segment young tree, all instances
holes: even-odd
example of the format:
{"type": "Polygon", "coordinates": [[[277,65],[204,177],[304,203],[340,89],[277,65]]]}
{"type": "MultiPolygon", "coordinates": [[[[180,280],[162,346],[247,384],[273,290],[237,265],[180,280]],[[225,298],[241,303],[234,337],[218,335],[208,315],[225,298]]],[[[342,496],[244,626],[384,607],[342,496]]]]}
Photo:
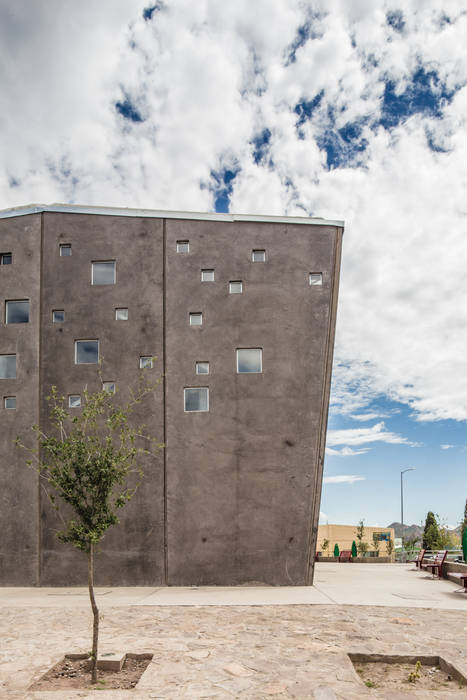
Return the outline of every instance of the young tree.
{"type": "Polygon", "coordinates": [[[355,540],[353,540],[351,548],[351,556],[354,558],[358,557],[357,556],[357,548],[355,540]]]}
{"type": "Polygon", "coordinates": [[[84,404],[79,412],[67,410],[64,396],[59,396],[56,387],[52,387],[48,400],[51,426],[50,434],[44,433],[37,425],[32,426],[37,438],[37,448],[30,450],[17,438],[16,443],[32,454],[26,463],[40,473],[40,481],[63,525],[58,537],[61,542],[68,543],[86,554],[88,561],[88,588],[93,617],[93,636],[91,657],[91,681],[96,684],[99,628],[99,614],[94,595],[94,557],[96,548],[108,529],[119,522],[117,513],[134,495],[142,478],[142,457],[164,446],[145,436],[145,426],[132,427],[130,419],[135,407],[156,387],[147,385],[141,377],[139,386],[126,404],[120,406],[115,395],[104,390],[93,392],[84,389],[84,404]]]}
{"type": "Polygon", "coordinates": [[[363,519],[359,521],[356,531],[356,537],[358,541],[356,547],[357,545],[357,551],[360,556],[364,556],[367,552],[369,548],[368,543],[364,539],[365,530],[364,525],[364,521],[363,519]]]}
{"type": "Polygon", "coordinates": [[[322,543],[322,549],[326,554],[327,556],[330,545],[330,540],[325,538],[322,543]]]}
{"type": "Polygon", "coordinates": [[[376,556],[379,557],[379,552],[381,543],[380,534],[381,533],[373,532],[372,536],[373,546],[374,550],[375,548],[376,556]]]}
{"type": "Polygon", "coordinates": [[[425,524],[422,544],[422,548],[432,550],[439,549],[439,531],[437,521],[435,516],[433,512],[429,511],[427,514],[425,524]]]}
{"type": "Polygon", "coordinates": [[[339,557],[340,552],[338,544],[336,542],[334,549],[334,557],[339,557]]]}

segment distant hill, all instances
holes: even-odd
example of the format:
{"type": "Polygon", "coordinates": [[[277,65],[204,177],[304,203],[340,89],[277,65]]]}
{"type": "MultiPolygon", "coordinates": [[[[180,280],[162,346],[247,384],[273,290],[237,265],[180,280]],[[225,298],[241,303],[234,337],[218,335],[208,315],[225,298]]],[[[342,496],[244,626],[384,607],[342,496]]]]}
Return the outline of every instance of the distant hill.
{"type": "MultiPolygon", "coordinates": [[[[395,533],[395,537],[414,538],[414,537],[421,538],[423,534],[423,527],[414,524],[412,525],[402,525],[398,522],[394,522],[387,526],[390,528],[394,528],[395,533]]],[[[448,531],[454,533],[460,535],[460,525],[458,527],[448,531]]]]}

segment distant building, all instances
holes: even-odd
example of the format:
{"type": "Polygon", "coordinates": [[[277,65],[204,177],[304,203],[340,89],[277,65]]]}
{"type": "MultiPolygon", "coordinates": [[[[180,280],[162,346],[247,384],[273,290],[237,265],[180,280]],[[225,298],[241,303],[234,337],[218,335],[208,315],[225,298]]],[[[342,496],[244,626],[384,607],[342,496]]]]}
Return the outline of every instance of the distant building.
{"type": "Polygon", "coordinates": [[[144,484],[123,514],[121,524],[105,535],[97,564],[96,583],[103,585],[167,585],[268,583],[302,585],[312,583],[325,442],[343,223],[310,218],[197,214],[111,208],[38,205],[0,212],[0,302],[3,306],[0,333],[0,470],[2,481],[0,580],[4,585],[77,585],[86,581],[86,560],[80,553],[58,542],[54,531],[60,527],[34,472],[25,468],[25,455],[12,444],[17,435],[30,440],[32,423],[48,428],[47,393],[55,384],[73,410],[79,411],[85,385],[92,391],[100,386],[96,363],[102,359],[105,387],[125,397],[143,369],[164,379],[137,416],[167,447],[146,463],[144,484]]]}
{"type": "MultiPolygon", "coordinates": [[[[357,525],[351,525],[320,524],[318,529],[317,546],[317,550],[324,557],[333,555],[334,547],[337,543],[340,551],[345,550],[351,550],[353,540],[358,544],[357,536],[357,525]],[[329,540],[329,549],[327,554],[323,549],[323,543],[325,539],[329,540]]],[[[375,533],[380,543],[379,556],[387,556],[386,542],[390,539],[394,542],[395,538],[395,533],[393,528],[385,528],[365,526],[363,541],[368,544],[368,552],[367,557],[376,556],[376,551],[373,545],[373,533],[375,533]]]]}

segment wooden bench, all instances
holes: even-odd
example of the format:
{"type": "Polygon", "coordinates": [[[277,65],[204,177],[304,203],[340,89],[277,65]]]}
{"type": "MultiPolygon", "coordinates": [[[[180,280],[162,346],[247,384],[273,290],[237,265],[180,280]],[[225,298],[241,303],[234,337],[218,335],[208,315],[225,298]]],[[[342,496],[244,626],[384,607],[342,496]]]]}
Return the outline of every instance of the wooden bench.
{"type": "Polygon", "coordinates": [[[351,550],[344,550],[340,552],[339,557],[339,562],[351,562],[352,560],[352,555],[351,550]]]}
{"type": "Polygon", "coordinates": [[[463,572],[449,572],[449,576],[458,579],[463,582],[463,587],[459,589],[456,590],[458,591],[467,591],[467,572],[461,573],[463,572]]]}
{"type": "Polygon", "coordinates": [[[416,570],[421,567],[422,562],[426,551],[426,549],[421,549],[418,554],[416,559],[414,560],[408,560],[407,564],[408,563],[415,563],[416,565],[416,570]]]}
{"type": "Polygon", "coordinates": [[[431,571],[433,578],[437,572],[439,578],[441,578],[443,573],[443,566],[445,562],[447,555],[447,550],[444,550],[437,553],[434,559],[430,560],[422,561],[420,568],[431,571]]]}

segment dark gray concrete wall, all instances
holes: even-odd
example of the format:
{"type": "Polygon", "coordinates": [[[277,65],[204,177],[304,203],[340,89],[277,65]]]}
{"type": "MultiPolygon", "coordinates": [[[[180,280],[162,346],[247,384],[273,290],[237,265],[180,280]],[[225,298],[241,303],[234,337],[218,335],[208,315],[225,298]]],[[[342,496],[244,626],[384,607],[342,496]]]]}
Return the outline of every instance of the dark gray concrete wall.
{"type": "MultiPolygon", "coordinates": [[[[76,365],[74,359],[74,341],[78,339],[99,339],[102,362],[103,381],[115,381],[122,399],[128,398],[128,386],[135,386],[140,374],[139,355],[153,355],[159,358],[153,370],[145,370],[152,381],[162,374],[163,332],[163,307],[162,220],[148,219],[45,213],[44,218],[41,365],[41,424],[47,427],[47,407],[44,397],[53,384],[64,394],[82,394],[85,384],[92,391],[100,386],[96,365],[76,365]],[[91,286],[91,262],[100,260],[116,260],[116,285],[91,286]],[[129,321],[115,321],[116,307],[129,307],[129,321]],[[72,257],[59,257],[59,243],[72,243],[72,257]],[[52,323],[53,309],[65,309],[65,323],[52,323]]],[[[96,567],[96,582],[102,585],[162,585],[164,581],[164,488],[163,454],[152,460],[146,460],[145,479],[134,498],[121,514],[121,523],[107,533],[101,545],[96,567]]],[[[86,581],[86,561],[82,553],[58,542],[53,528],[59,527],[46,497],[41,496],[42,545],[41,580],[42,585],[70,585],[86,581]]],[[[146,424],[152,435],[163,441],[163,391],[161,386],[135,413],[135,420],[146,424]]]]}
{"type": "Polygon", "coordinates": [[[0,501],[0,580],[3,585],[35,585],[38,581],[38,478],[36,472],[26,466],[27,454],[13,445],[15,438],[21,436],[25,444],[32,447],[34,442],[31,426],[38,423],[40,269],[41,214],[0,220],[0,253],[12,252],[14,262],[10,265],[0,265],[0,354],[17,354],[17,379],[0,379],[0,472],[1,478],[0,501]],[[24,324],[5,324],[5,300],[30,300],[30,321],[24,324]],[[4,396],[17,396],[17,410],[4,409],[4,396]]]}
{"type": "Polygon", "coordinates": [[[307,583],[313,498],[320,476],[319,446],[323,419],[323,408],[327,409],[326,361],[328,356],[337,229],[312,226],[247,223],[167,221],[167,339],[166,344],[167,386],[167,457],[168,574],[170,585],[259,583],[299,585],[307,583]],[[259,374],[236,374],[235,350],[244,347],[263,348],[263,372],[259,374]],[[209,386],[211,411],[204,413],[184,413],[183,388],[191,386],[209,386]],[[200,283],[201,268],[215,268],[215,283],[200,283]],[[210,376],[196,376],[195,361],[209,360],[210,376]],[[203,311],[203,327],[189,327],[189,312],[203,311]],[[252,248],[266,249],[266,263],[251,262],[252,248]],[[190,254],[176,253],[176,239],[190,239],[190,254]],[[323,287],[309,286],[309,272],[323,272],[323,287]],[[243,280],[243,294],[229,295],[229,280],[243,280]]]}

